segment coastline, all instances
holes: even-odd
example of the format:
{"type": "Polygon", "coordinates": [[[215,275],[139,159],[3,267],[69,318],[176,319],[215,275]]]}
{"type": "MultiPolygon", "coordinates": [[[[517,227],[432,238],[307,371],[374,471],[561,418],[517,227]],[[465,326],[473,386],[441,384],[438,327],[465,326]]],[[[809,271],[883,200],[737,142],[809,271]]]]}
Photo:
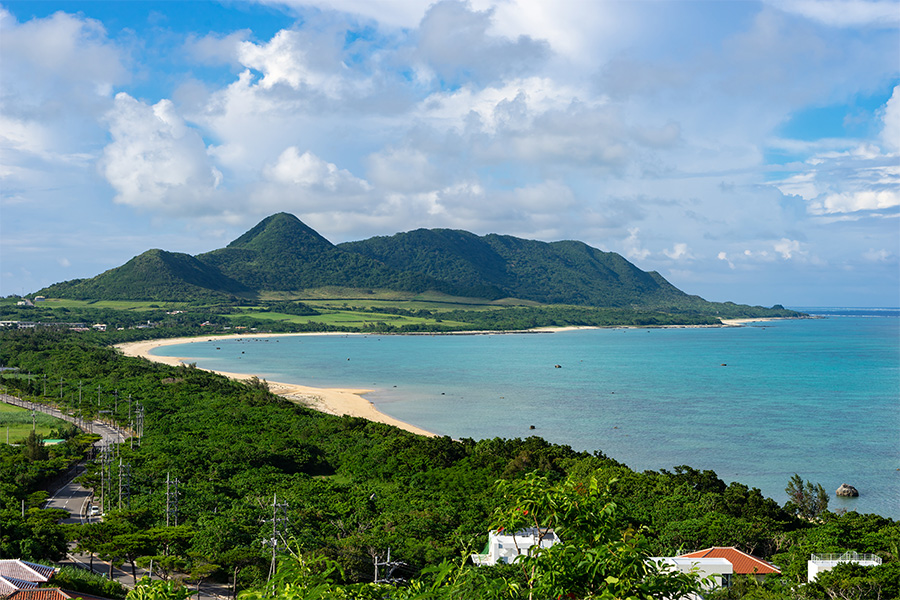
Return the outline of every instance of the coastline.
{"type": "MultiPolygon", "coordinates": [[[[362,389],[336,388],[322,388],[279,382],[267,381],[270,391],[300,405],[325,413],[340,416],[360,417],[375,422],[391,425],[415,434],[437,438],[437,434],[382,413],[362,395],[373,391],[362,389]]],[[[159,339],[119,344],[114,346],[127,356],[137,357],[172,366],[182,366],[188,363],[186,358],[157,356],[152,354],[153,349],[165,346],[225,339],[238,339],[256,337],[267,337],[318,335],[349,335],[345,333],[333,334],[325,333],[289,333],[285,334],[236,334],[159,339]]],[[[251,379],[256,375],[213,370],[209,371],[240,381],[251,379]]]]}
{"type": "MultiPolygon", "coordinates": [[[[395,426],[418,435],[433,437],[437,434],[381,412],[363,395],[374,391],[366,389],[334,388],[323,388],[265,380],[271,392],[308,408],[332,415],[359,417],[372,421],[395,426]]],[[[172,366],[183,366],[190,363],[188,358],[159,356],[152,354],[152,350],[165,346],[230,339],[286,337],[284,336],[365,335],[360,333],[336,332],[311,332],[307,333],[244,333],[156,339],[118,344],[114,347],[127,356],[137,357],[172,366]]],[[[553,333],[598,328],[590,326],[552,326],[520,331],[475,331],[453,332],[449,335],[479,335],[522,333],[553,333]]],[[[722,319],[720,325],[670,325],[663,328],[741,327],[750,322],[778,320],[776,318],[722,319]]],[[[245,381],[259,376],[252,374],[238,373],[206,369],[213,372],[238,381],[245,381]]],[[[431,333],[419,335],[448,335],[431,333]]]]}

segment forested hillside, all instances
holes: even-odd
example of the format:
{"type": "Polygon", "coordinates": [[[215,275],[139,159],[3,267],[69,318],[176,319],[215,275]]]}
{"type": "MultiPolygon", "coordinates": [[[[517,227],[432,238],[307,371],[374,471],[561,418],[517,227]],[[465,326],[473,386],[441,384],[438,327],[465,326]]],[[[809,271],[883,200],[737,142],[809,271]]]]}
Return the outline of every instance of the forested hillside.
{"type": "Polygon", "coordinates": [[[768,310],[768,316],[793,316],[779,307],[769,309],[726,303],[711,303],[677,289],[656,272],[644,272],[615,252],[604,252],[578,241],[542,242],[495,234],[480,237],[466,231],[424,229],[335,246],[291,214],[281,213],[268,217],[224,248],[194,256],[151,250],[118,267],[90,279],[58,283],[36,293],[47,297],[89,300],[216,301],[249,302],[275,294],[300,299],[321,295],[321,289],[349,291],[356,297],[392,292],[409,298],[426,293],[488,301],[508,299],[515,303],[538,303],[657,311],[686,315],[721,316],[759,316],[760,310],[768,310]]]}
{"type": "Polygon", "coordinates": [[[122,266],[106,272],[91,279],[75,280],[56,284],[42,290],[41,295],[53,297],[81,299],[119,299],[164,301],[213,300],[251,294],[251,290],[241,283],[228,277],[212,266],[202,263],[190,255],[154,249],[135,257],[122,266]]]}
{"type": "MultiPolygon", "coordinates": [[[[102,413],[126,424],[142,409],[145,435],[136,444],[120,444],[116,451],[131,473],[130,494],[120,499],[116,488],[106,491],[109,511],[103,523],[73,529],[69,535],[83,550],[127,562],[154,559],[157,566],[192,580],[210,576],[251,589],[265,581],[270,551],[261,542],[272,536],[272,502],[286,503],[281,584],[291,598],[346,597],[354,584],[356,597],[383,597],[388,590],[371,586],[374,559],[387,554],[406,563],[398,575],[415,583],[396,592],[393,597],[441,597],[455,588],[485,589],[499,598],[520,598],[546,584],[554,568],[565,574],[574,598],[588,597],[612,585],[607,579],[618,568],[623,591],[648,576],[629,571],[616,557],[643,563],[643,557],[717,545],[733,545],[781,565],[785,576],[758,589],[756,598],[826,597],[826,586],[861,585],[880,598],[897,598],[899,523],[874,515],[820,513],[811,520],[797,518],[800,506],[782,506],[739,483],[727,485],[712,472],[677,466],[667,471],[636,473],[601,452],[583,453],[536,438],[472,440],[421,437],[378,423],[317,413],[269,393],[263,381],[236,382],[192,367],[170,367],[122,356],[82,335],[49,328],[0,332],[0,362],[19,369],[15,376],[5,371],[2,383],[15,394],[61,403],[89,418],[102,413]],[[521,526],[528,510],[535,522],[569,531],[568,553],[529,571],[518,568],[479,568],[458,564],[459,556],[483,547],[488,529],[498,525],[521,526]],[[877,552],[886,564],[862,573],[837,571],[818,586],[795,587],[805,581],[805,562],[811,552],[877,552]],[[179,479],[177,524],[166,525],[166,476],[179,479]],[[50,398],[42,397],[44,377],[55,383],[50,398]],[[576,565],[587,564],[604,576],[599,581],[576,565]],[[431,595],[413,595],[429,586],[431,595]],[[334,566],[329,577],[319,567],[334,566]]],[[[20,499],[32,497],[42,479],[28,476],[43,459],[7,447],[0,463],[0,551],[36,560],[54,558],[60,549],[53,543],[9,545],[8,531],[49,539],[58,534],[32,507],[23,520],[18,511],[20,499]]],[[[99,489],[100,477],[118,478],[118,463],[93,464],[84,480],[99,489]]],[[[661,591],[678,582],[653,579],[661,591]]]]}

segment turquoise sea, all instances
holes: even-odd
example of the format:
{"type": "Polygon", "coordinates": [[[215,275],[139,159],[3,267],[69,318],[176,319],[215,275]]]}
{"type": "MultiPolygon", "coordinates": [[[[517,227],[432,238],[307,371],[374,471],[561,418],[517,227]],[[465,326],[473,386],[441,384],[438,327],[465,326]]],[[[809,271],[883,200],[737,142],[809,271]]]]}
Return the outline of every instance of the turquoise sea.
{"type": "Polygon", "coordinates": [[[203,368],[256,374],[268,380],[328,387],[374,389],[367,397],[386,414],[454,438],[524,437],[534,435],[581,450],[600,451],[636,470],[668,468],[683,464],[716,471],[725,482],[740,481],[783,503],[785,486],[793,473],[824,486],[830,493],[846,482],[860,490],[859,499],[832,498],[830,506],[900,518],[900,309],[799,309],[824,318],[753,323],[739,328],[596,329],[550,333],[388,336],[381,335],[309,336],[220,340],[159,348],[154,354],[187,357],[203,368]]]}

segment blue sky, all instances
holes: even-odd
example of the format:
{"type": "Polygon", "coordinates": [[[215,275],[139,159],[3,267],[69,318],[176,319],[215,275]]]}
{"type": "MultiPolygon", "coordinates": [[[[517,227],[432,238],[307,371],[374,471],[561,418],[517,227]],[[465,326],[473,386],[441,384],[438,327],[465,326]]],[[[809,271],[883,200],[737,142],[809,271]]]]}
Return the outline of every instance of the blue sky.
{"type": "Polygon", "coordinates": [[[744,2],[475,0],[471,1],[289,0],[278,2],[0,2],[0,294],[26,294],[56,281],[95,276],[152,247],[195,254],[224,246],[270,213],[290,211],[334,243],[428,226],[547,240],[575,239],[621,254],[645,270],[656,270],[681,289],[714,300],[785,306],[898,306],[900,294],[900,2],[850,0],[744,2]]]}

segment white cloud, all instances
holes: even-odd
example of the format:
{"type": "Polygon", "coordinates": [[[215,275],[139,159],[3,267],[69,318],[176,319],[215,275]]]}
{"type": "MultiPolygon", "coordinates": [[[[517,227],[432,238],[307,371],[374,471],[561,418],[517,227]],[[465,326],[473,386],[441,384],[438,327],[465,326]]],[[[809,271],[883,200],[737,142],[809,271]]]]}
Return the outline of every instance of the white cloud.
{"type": "Polygon", "coordinates": [[[894,254],[885,249],[876,250],[871,248],[868,251],[863,253],[863,258],[867,261],[877,263],[885,263],[890,261],[895,258],[894,254]]]}
{"type": "MultiPolygon", "coordinates": [[[[891,98],[887,101],[883,111],[883,126],[880,137],[885,150],[894,154],[900,154],[900,86],[895,86],[893,90],[891,98]]],[[[900,6],[897,11],[900,12],[900,6]]]]}
{"type": "Polygon", "coordinates": [[[367,161],[368,169],[368,178],[380,188],[388,191],[405,193],[429,191],[440,185],[441,179],[438,169],[430,162],[428,154],[421,150],[406,148],[399,149],[387,148],[368,157],[367,161]]]}
{"type": "Polygon", "coordinates": [[[634,227],[628,229],[629,234],[628,238],[623,241],[622,245],[625,250],[625,256],[632,259],[641,260],[646,259],[651,253],[650,251],[642,247],[638,235],[641,229],[634,227]]]}
{"type": "Polygon", "coordinates": [[[785,238],[783,238],[773,244],[773,248],[780,254],[783,259],[787,260],[792,258],[796,255],[806,254],[801,249],[801,243],[796,240],[792,240],[785,238]]]}
{"type": "Polygon", "coordinates": [[[112,141],[104,150],[99,166],[102,173],[116,191],[116,202],[144,209],[155,210],[171,214],[204,214],[216,209],[216,200],[213,195],[221,180],[221,173],[211,164],[202,139],[198,132],[187,126],[170,101],[164,99],[151,107],[122,92],[116,96],[113,110],[107,115],[112,141]]]}
{"type": "Polygon", "coordinates": [[[900,11],[897,4],[894,0],[766,0],[775,6],[787,12],[795,13],[830,26],[841,27],[870,27],[888,28],[897,26],[900,22],[900,11]]]}
{"type": "Polygon", "coordinates": [[[226,35],[222,34],[212,33],[202,36],[189,36],[185,43],[185,51],[198,62],[206,64],[239,64],[239,57],[243,42],[253,34],[250,30],[240,30],[226,35]]]}
{"type": "Polygon", "coordinates": [[[671,259],[676,260],[685,260],[694,258],[686,243],[680,242],[675,244],[671,250],[667,249],[663,250],[664,254],[671,259]]]}
{"type": "Polygon", "coordinates": [[[736,268],[734,264],[728,257],[727,253],[724,251],[720,251],[717,255],[717,259],[721,261],[725,261],[728,265],[730,269],[734,270],[736,268]]]}
{"type": "Polygon", "coordinates": [[[280,184],[320,190],[328,193],[343,194],[349,193],[354,194],[368,191],[370,187],[368,183],[352,175],[349,171],[340,169],[335,165],[324,161],[308,151],[300,154],[298,149],[292,146],[286,149],[279,157],[276,163],[264,169],[263,174],[266,179],[280,184]]]}
{"type": "Polygon", "coordinates": [[[830,214],[839,213],[850,213],[860,211],[870,211],[888,209],[900,206],[900,191],[894,190],[888,190],[874,191],[869,190],[856,192],[847,192],[827,195],[821,205],[821,212],[830,214]]]}
{"type": "Polygon", "coordinates": [[[464,82],[477,85],[506,76],[534,71],[548,54],[548,45],[521,34],[512,39],[489,35],[493,17],[493,9],[482,11],[472,10],[469,5],[453,0],[443,0],[432,5],[423,18],[416,33],[417,40],[416,57],[443,82],[454,84],[464,82]]]}
{"type": "Polygon", "coordinates": [[[304,85],[324,91],[334,92],[334,81],[330,75],[322,69],[328,61],[322,58],[331,54],[328,47],[316,48],[307,37],[296,31],[288,30],[281,30],[266,44],[257,44],[248,41],[240,42],[238,46],[238,60],[245,66],[260,72],[263,76],[259,83],[262,88],[268,89],[280,84],[285,84],[296,90],[304,85]]]}
{"type": "Polygon", "coordinates": [[[784,194],[801,196],[806,202],[808,212],[815,216],[840,215],[867,212],[869,217],[891,216],[900,205],[900,127],[900,86],[896,86],[880,113],[882,126],[879,136],[883,148],[860,140],[843,140],[843,148],[836,140],[826,140],[815,143],[792,144],[784,140],[778,142],[780,147],[796,151],[805,149],[812,152],[803,165],[793,164],[798,171],[773,184],[784,194]],[[889,211],[888,215],[873,211],[889,211]]]}

